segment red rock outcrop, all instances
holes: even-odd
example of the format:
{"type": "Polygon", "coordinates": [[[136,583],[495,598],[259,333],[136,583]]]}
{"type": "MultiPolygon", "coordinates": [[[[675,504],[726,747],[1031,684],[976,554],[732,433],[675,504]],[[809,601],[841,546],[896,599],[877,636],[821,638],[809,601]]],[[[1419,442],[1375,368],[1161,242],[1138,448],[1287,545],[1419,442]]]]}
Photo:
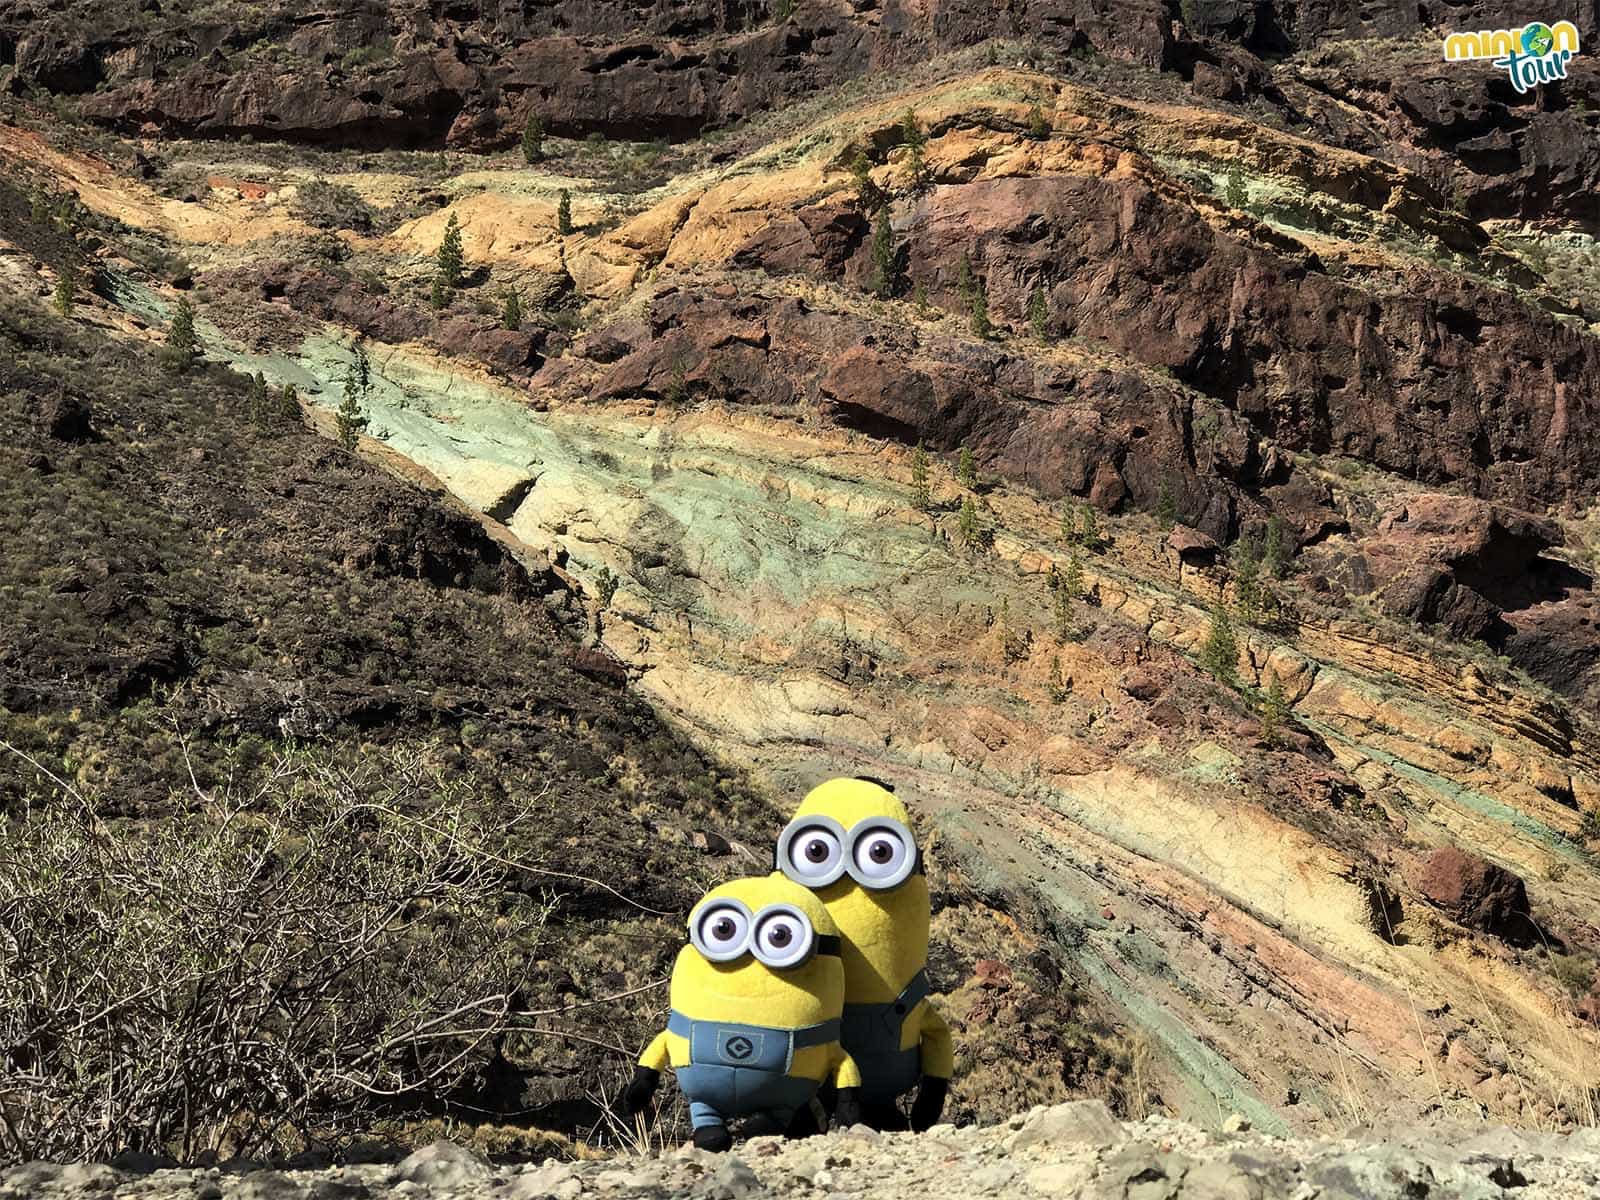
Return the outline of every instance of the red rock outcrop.
{"type": "Polygon", "coordinates": [[[1454,847],[1445,847],[1433,852],[1422,866],[1416,885],[1421,896],[1463,925],[1513,940],[1529,939],[1535,931],[1530,915],[1527,895],[1522,879],[1513,873],[1454,847]]]}

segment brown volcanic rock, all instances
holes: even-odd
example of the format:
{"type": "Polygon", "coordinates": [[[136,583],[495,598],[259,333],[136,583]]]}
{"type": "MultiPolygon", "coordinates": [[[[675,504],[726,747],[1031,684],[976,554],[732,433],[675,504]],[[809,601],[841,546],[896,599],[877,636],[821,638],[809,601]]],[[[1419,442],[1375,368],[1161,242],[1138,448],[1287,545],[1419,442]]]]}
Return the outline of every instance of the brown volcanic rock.
{"type": "Polygon", "coordinates": [[[936,7],[853,10],[821,2],[803,3],[786,23],[758,23],[718,4],[667,5],[644,12],[624,0],[590,0],[531,10],[379,9],[350,5],[301,14],[287,4],[202,30],[139,13],[130,0],[117,20],[39,22],[26,0],[0,0],[0,44],[26,37],[27,53],[18,55],[20,79],[63,91],[86,94],[105,81],[112,87],[84,98],[85,113],[127,127],[149,121],[173,133],[264,136],[339,145],[434,144],[482,147],[512,145],[529,111],[537,112],[550,132],[571,137],[598,131],[612,138],[690,137],[870,73],[925,61],[930,55],[996,38],[1024,38],[1063,52],[1091,44],[1112,57],[1160,68],[1173,62],[1172,26],[1164,4],[1142,0],[1110,9],[1092,1],[1023,4],[999,10],[980,0],[951,0],[936,7]],[[302,60],[293,70],[233,53],[261,40],[278,41],[302,60]],[[389,42],[393,59],[347,67],[345,50],[389,42]]]}
{"type": "Polygon", "coordinates": [[[1533,930],[1525,887],[1521,878],[1513,873],[1454,847],[1445,847],[1433,852],[1424,863],[1417,881],[1417,887],[1423,898],[1466,926],[1503,937],[1518,939],[1528,936],[1533,930]]]}
{"type": "Polygon", "coordinates": [[[828,414],[845,427],[946,453],[969,445],[985,468],[1026,483],[1048,496],[1090,495],[1104,508],[1129,500],[1138,507],[1154,507],[1164,484],[1171,487],[1183,517],[1217,540],[1232,536],[1245,501],[1241,487],[1277,480],[1283,469],[1277,457],[1236,415],[1220,409],[1205,429],[1198,425],[1194,397],[1169,382],[1109,363],[1035,362],[1002,347],[903,324],[886,327],[854,314],[822,311],[794,298],[770,299],[754,293],[728,300],[695,288],[659,294],[652,306],[651,338],[598,372],[593,385],[584,389],[571,362],[552,362],[534,381],[536,386],[560,384],[585,390],[595,399],[665,396],[679,372],[686,391],[739,404],[786,406],[796,403],[811,379],[828,414]]]}
{"type": "MultiPolygon", "coordinates": [[[[1592,110],[1600,103],[1600,68],[1584,54],[1574,60],[1557,96],[1518,96],[1502,72],[1471,72],[1437,60],[1437,51],[1418,46],[1399,55],[1342,55],[1330,50],[1328,63],[1296,72],[1311,87],[1290,89],[1289,102],[1314,138],[1393,161],[1419,173],[1445,195],[1455,196],[1471,218],[1587,219],[1600,178],[1600,150],[1578,101],[1592,110]]],[[[1501,27],[1496,24],[1475,25],[1453,16],[1446,25],[1454,29],[1501,27]]]]}
{"type": "MultiPolygon", "coordinates": [[[[962,253],[969,253],[997,319],[1022,327],[1031,290],[1044,283],[1052,331],[1095,339],[1224,400],[1256,428],[1291,447],[1351,454],[1417,480],[1461,480],[1476,490],[1520,500],[1554,501],[1600,477],[1600,452],[1578,431],[1600,424],[1600,392],[1554,381],[1600,378],[1600,343],[1506,296],[1432,275],[1416,278],[1409,294],[1375,294],[1323,273],[1314,257],[1282,254],[1216,231],[1196,212],[1137,179],[1049,176],[987,180],[936,188],[916,207],[907,231],[911,277],[947,308],[958,306],[957,273],[962,253]]],[[[1217,464],[1240,481],[1253,473],[1245,439],[1217,464]]]]}
{"type": "Polygon", "coordinates": [[[1540,585],[1555,586],[1547,571],[1540,570],[1541,552],[1561,542],[1560,529],[1548,520],[1474,498],[1423,493],[1407,498],[1403,505],[1383,516],[1374,535],[1362,544],[1368,568],[1383,583],[1378,596],[1388,611],[1423,622],[1442,623],[1461,636],[1497,637],[1507,632],[1499,618],[1503,610],[1521,608],[1533,601],[1540,585]]]}

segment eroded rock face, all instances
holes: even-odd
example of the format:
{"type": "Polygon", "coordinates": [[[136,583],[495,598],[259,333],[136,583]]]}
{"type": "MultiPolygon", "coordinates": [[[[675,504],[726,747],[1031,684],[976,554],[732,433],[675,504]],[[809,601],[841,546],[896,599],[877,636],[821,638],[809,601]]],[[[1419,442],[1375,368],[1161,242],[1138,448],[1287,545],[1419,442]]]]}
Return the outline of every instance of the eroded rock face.
{"type": "Polygon", "coordinates": [[[1532,937],[1535,931],[1530,915],[1525,886],[1520,876],[1452,846],[1433,851],[1424,863],[1417,880],[1418,890],[1425,900],[1441,909],[1463,925],[1517,941],[1532,937]]]}
{"type": "Polygon", "coordinates": [[[1498,637],[1505,631],[1498,618],[1505,608],[1520,608],[1530,601],[1529,589],[1535,577],[1531,569],[1541,552],[1560,541],[1560,531],[1549,521],[1471,498],[1433,494],[1410,497],[1400,508],[1384,516],[1364,548],[1372,576],[1380,582],[1379,598],[1388,610],[1424,623],[1442,623],[1461,636],[1498,637]]]}

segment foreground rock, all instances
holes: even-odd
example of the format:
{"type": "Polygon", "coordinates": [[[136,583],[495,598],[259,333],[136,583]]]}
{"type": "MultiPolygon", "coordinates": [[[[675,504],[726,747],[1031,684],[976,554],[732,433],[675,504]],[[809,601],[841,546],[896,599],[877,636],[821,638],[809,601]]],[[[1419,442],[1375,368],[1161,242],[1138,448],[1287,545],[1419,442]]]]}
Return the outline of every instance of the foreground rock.
{"type": "Polygon", "coordinates": [[[472,1153],[443,1141],[424,1148],[397,1165],[364,1165],[317,1171],[162,1170],[140,1176],[102,1166],[28,1164],[0,1176],[0,1197],[65,1197],[110,1196],[159,1200],[198,1197],[280,1198],[509,1197],[518,1200],[604,1196],[677,1196],[724,1200],[771,1196],[1080,1197],[1084,1200],[1217,1200],[1301,1196],[1333,1200],[1447,1196],[1465,1200],[1510,1196],[1525,1200],[1553,1200],[1592,1196],[1600,1182],[1600,1135],[1590,1128],[1567,1135],[1519,1131],[1484,1125],[1399,1132],[1361,1127],[1342,1139],[1279,1139],[1251,1131],[1238,1117],[1225,1124],[1238,1132],[1212,1133],[1159,1117],[1121,1126],[1098,1101],[1080,1101],[1017,1115],[1004,1125],[980,1129],[939,1126],[925,1135],[877,1135],[861,1127],[798,1143],[759,1138],[722,1157],[686,1148],[651,1157],[486,1167],[472,1153]]]}

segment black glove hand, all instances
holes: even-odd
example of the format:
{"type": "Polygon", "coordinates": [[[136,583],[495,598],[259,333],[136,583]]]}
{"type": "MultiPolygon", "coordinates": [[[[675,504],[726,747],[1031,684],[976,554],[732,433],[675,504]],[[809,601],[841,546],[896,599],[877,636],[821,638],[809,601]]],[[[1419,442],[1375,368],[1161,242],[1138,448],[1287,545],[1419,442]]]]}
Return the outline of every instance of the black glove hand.
{"type": "Polygon", "coordinates": [[[641,1065],[636,1067],[633,1077],[622,1095],[620,1107],[630,1116],[640,1113],[648,1106],[659,1083],[660,1072],[641,1065]]]}
{"type": "Polygon", "coordinates": [[[832,1118],[831,1127],[835,1129],[845,1129],[859,1122],[861,1117],[861,1107],[858,1088],[840,1088],[837,1093],[837,1098],[832,1118]]]}
{"type": "Polygon", "coordinates": [[[949,1084],[947,1079],[924,1075],[910,1115],[910,1123],[913,1131],[921,1133],[938,1123],[946,1100],[949,1084]]]}

